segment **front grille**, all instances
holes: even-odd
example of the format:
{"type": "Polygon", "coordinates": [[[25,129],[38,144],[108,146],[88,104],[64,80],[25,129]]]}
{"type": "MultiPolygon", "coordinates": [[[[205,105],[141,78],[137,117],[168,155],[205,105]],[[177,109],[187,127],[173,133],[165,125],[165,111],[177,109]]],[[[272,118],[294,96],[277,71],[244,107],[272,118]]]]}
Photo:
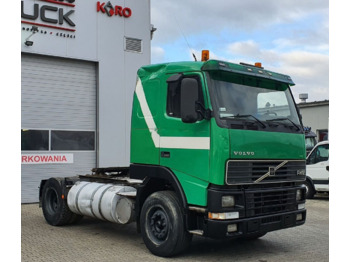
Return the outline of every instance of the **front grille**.
{"type": "Polygon", "coordinates": [[[230,160],[227,162],[226,173],[226,182],[228,185],[247,184],[253,184],[257,180],[263,176],[270,171],[272,175],[268,176],[260,181],[259,183],[284,182],[301,181],[305,180],[305,174],[297,174],[301,170],[305,170],[305,160],[288,160],[286,164],[279,168],[278,170],[275,170],[278,165],[279,165],[285,160],[230,160]],[[272,172],[274,170],[276,171],[272,172]]]}
{"type": "Polygon", "coordinates": [[[280,212],[284,212],[296,210],[296,196],[295,189],[282,189],[276,190],[271,191],[267,190],[259,191],[246,191],[246,213],[247,217],[259,216],[264,215],[275,214],[280,212]]]}

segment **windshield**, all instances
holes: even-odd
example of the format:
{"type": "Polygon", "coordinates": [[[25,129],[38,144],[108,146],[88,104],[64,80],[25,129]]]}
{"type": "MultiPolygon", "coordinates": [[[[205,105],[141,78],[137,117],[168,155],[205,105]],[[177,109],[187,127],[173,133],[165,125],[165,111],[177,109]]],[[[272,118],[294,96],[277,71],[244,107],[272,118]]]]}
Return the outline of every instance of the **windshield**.
{"type": "Polygon", "coordinates": [[[245,76],[241,76],[227,72],[215,71],[207,72],[207,79],[214,112],[216,118],[220,125],[229,128],[236,128],[245,129],[249,126],[256,126],[252,129],[258,130],[263,129],[267,131],[272,131],[301,132],[301,125],[290,90],[287,84],[274,81],[245,76]],[[253,125],[254,121],[256,125],[253,125]]]}

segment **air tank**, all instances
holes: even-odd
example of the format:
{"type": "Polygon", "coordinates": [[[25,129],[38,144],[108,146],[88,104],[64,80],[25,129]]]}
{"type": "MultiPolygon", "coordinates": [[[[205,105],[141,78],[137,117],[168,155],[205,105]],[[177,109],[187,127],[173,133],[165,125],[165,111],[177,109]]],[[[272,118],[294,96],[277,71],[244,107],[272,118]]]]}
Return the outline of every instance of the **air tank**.
{"type": "Polygon", "coordinates": [[[109,184],[105,184],[92,182],[79,181],[71,188],[68,194],[67,201],[69,209],[74,213],[120,224],[126,224],[134,221],[134,198],[123,196],[123,194],[136,196],[136,189],[130,186],[125,186],[109,184]]]}

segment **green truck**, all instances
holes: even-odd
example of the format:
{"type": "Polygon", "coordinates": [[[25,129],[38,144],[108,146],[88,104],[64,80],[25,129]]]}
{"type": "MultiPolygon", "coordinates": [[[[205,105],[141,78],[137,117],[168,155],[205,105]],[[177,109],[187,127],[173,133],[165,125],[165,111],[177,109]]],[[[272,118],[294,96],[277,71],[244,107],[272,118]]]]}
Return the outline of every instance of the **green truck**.
{"type": "Polygon", "coordinates": [[[271,231],[303,225],[306,218],[304,181],[305,177],[305,137],[300,115],[290,89],[294,84],[289,76],[265,70],[261,65],[237,64],[221,61],[210,60],[199,62],[177,62],[145,66],[139,69],[132,108],[130,152],[130,167],[93,168],[91,174],[68,177],[59,177],[42,180],[40,185],[39,204],[48,223],[55,226],[75,223],[86,216],[122,224],[135,222],[147,248],[155,255],[167,257],[181,253],[189,247],[193,235],[221,239],[243,238],[248,239],[259,238],[271,231]]]}

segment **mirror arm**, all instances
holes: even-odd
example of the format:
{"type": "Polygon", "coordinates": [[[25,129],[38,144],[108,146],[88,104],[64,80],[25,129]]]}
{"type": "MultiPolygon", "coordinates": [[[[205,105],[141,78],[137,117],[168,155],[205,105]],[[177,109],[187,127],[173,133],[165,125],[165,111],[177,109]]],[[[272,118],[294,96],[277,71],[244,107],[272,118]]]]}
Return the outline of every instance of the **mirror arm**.
{"type": "Polygon", "coordinates": [[[196,105],[200,108],[195,111],[200,114],[204,119],[209,120],[211,119],[212,115],[212,111],[210,109],[206,109],[202,103],[198,101],[196,101],[196,105]]]}

